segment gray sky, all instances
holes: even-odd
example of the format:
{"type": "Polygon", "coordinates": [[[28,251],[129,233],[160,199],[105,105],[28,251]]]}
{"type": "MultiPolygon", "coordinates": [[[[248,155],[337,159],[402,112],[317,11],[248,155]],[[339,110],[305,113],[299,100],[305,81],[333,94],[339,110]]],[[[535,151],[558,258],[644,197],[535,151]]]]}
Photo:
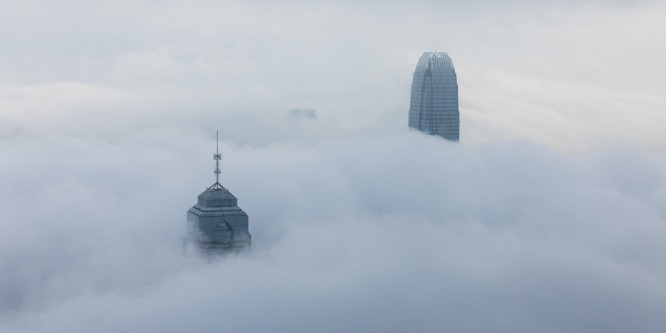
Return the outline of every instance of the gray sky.
{"type": "Polygon", "coordinates": [[[146,1],[84,2],[7,1],[0,3],[0,204],[0,332],[164,331],[325,332],[376,331],[399,332],[664,332],[666,307],[666,156],[665,107],[666,5],[659,2],[557,1],[455,2],[282,2],[146,1]],[[186,211],[212,179],[215,129],[221,132],[222,180],[249,216],[254,248],[252,259],[230,258],[209,264],[182,252],[186,211]],[[422,51],[446,51],[453,60],[460,86],[461,144],[455,144],[406,130],[412,72],[422,51]],[[292,108],[317,109],[317,120],[289,118],[292,108]]]}

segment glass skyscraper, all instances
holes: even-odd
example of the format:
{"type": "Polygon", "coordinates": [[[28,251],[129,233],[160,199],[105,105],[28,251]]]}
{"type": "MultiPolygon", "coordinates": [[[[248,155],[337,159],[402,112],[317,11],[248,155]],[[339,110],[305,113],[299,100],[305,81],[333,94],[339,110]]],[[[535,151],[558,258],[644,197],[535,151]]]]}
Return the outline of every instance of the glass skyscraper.
{"type": "Polygon", "coordinates": [[[194,242],[200,249],[210,253],[239,252],[250,251],[251,237],[248,227],[248,215],[238,206],[236,197],[220,184],[219,179],[220,172],[219,165],[221,154],[217,151],[213,156],[216,163],[215,173],[216,181],[213,185],[209,187],[198,196],[198,201],[187,213],[188,235],[185,239],[186,242],[194,242]]]}
{"type": "Polygon", "coordinates": [[[451,141],[459,141],[459,119],[458,88],[456,74],[450,57],[445,52],[425,52],[418,61],[413,78],[409,115],[409,126],[425,133],[440,136],[451,141]]]}

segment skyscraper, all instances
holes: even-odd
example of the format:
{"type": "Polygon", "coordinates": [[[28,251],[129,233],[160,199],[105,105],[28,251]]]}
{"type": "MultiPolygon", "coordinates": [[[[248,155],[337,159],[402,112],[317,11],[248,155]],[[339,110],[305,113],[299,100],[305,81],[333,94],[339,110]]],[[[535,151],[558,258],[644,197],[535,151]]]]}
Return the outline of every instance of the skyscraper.
{"type": "Polygon", "coordinates": [[[459,125],[458,88],[456,74],[450,57],[445,52],[425,52],[418,61],[413,78],[409,115],[409,126],[425,133],[440,136],[448,140],[459,141],[459,125]]]}
{"type": "Polygon", "coordinates": [[[237,198],[219,183],[220,170],[218,165],[222,155],[218,151],[213,155],[216,162],[215,175],[217,181],[198,196],[198,203],[188,210],[187,214],[188,228],[188,240],[194,242],[200,249],[210,252],[238,252],[244,250],[250,250],[251,242],[251,236],[248,229],[248,216],[237,204],[237,198]]]}

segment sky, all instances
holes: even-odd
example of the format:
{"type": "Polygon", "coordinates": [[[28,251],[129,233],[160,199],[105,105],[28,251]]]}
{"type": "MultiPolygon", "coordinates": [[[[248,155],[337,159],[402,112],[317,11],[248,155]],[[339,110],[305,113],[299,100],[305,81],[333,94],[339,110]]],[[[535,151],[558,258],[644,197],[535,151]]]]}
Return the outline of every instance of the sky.
{"type": "Polygon", "coordinates": [[[666,5],[657,1],[418,1],[396,1],[130,1],[0,1],[0,214],[0,332],[222,332],[364,332],[664,332],[666,307],[666,111],[666,45],[666,5]],[[187,212],[199,193],[214,182],[212,153],[220,130],[221,180],[248,214],[253,241],[251,257],[230,256],[209,262],[183,247],[187,212]],[[424,51],[447,51],[456,69],[460,93],[461,139],[453,143],[406,129],[410,87],[416,61],[424,51]],[[291,109],[316,109],[317,119],[292,117],[291,109]]]}

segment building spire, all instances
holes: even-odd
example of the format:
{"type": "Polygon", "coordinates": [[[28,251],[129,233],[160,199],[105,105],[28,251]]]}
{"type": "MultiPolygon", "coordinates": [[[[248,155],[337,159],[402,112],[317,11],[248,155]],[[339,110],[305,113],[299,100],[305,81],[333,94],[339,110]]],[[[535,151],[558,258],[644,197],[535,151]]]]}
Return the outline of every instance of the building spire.
{"type": "Polygon", "coordinates": [[[216,165],[215,171],[214,171],[216,179],[216,181],[211,188],[212,189],[221,189],[223,188],[221,184],[219,182],[220,169],[219,168],[219,162],[221,159],[221,155],[219,152],[219,131],[216,131],[216,153],[214,154],[214,158],[216,165]]]}

